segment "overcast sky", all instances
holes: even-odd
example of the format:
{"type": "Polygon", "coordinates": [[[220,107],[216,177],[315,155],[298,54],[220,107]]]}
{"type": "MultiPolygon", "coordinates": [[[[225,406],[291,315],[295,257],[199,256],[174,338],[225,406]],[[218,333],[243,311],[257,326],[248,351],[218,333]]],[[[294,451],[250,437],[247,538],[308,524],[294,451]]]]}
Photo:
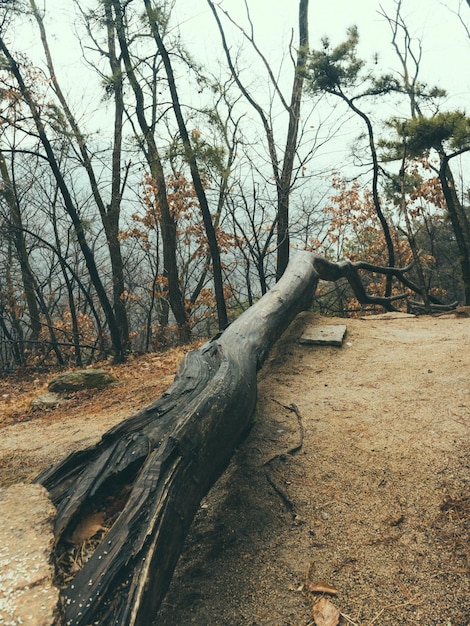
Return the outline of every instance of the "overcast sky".
{"type": "MultiPolygon", "coordinates": [[[[422,79],[448,90],[454,106],[463,106],[470,101],[470,40],[455,13],[460,9],[470,28],[470,8],[465,0],[403,0],[403,10],[411,35],[421,39],[423,47],[422,79]]],[[[315,48],[321,47],[321,38],[327,35],[333,45],[343,40],[347,28],[354,24],[358,26],[361,40],[360,54],[366,58],[378,52],[380,69],[387,71],[398,66],[390,45],[390,28],[378,12],[381,6],[392,16],[395,12],[395,0],[330,0],[324,1],[310,0],[310,47],[315,48]]],[[[280,59],[290,40],[292,28],[296,29],[298,5],[297,0],[247,0],[255,28],[257,40],[268,58],[274,63],[280,59]]],[[[222,57],[219,37],[206,0],[176,0],[173,23],[180,23],[183,36],[189,50],[204,61],[222,57]]],[[[69,23],[76,13],[71,0],[36,0],[46,8],[46,22],[56,54],[58,65],[63,67],[69,78],[78,72],[81,65],[79,48],[74,44],[69,23]]],[[[227,9],[233,17],[246,26],[245,0],[219,0],[218,4],[227,9]]],[[[34,51],[29,30],[22,37],[21,47],[28,52],[34,51]]],[[[236,33],[228,31],[229,40],[236,45],[236,33]]],[[[94,6],[94,0],[88,0],[87,4],[94,6]]],[[[138,0],[134,0],[134,6],[138,6],[138,0]]]]}
{"type": "MultiPolygon", "coordinates": [[[[457,17],[449,8],[456,12],[460,8],[470,27],[470,9],[465,0],[403,0],[402,11],[412,36],[421,39],[423,47],[422,78],[449,91],[451,96],[459,101],[460,106],[470,99],[470,41],[457,17]]],[[[347,28],[354,24],[358,26],[361,40],[361,55],[370,58],[377,51],[383,70],[388,70],[397,64],[390,45],[391,35],[389,24],[378,13],[381,6],[389,15],[395,15],[395,0],[359,0],[329,0],[321,2],[310,0],[310,44],[312,48],[321,47],[321,37],[328,35],[333,45],[343,40],[347,28]]],[[[295,0],[248,0],[257,36],[267,54],[276,57],[289,41],[292,27],[296,28],[298,4],[295,0]]],[[[217,54],[218,38],[214,41],[212,17],[204,0],[176,0],[176,10],[185,36],[196,49],[204,49],[207,56],[217,54]]],[[[220,4],[246,25],[244,0],[223,0],[220,4]]]]}
{"type": "MultiPolygon", "coordinates": [[[[467,108],[470,101],[470,40],[456,14],[459,9],[470,27],[470,8],[465,0],[402,0],[402,11],[411,35],[421,40],[423,48],[420,78],[430,84],[446,89],[449,95],[445,105],[448,109],[467,108]]],[[[390,43],[391,33],[388,23],[379,13],[381,6],[390,16],[395,14],[396,0],[330,0],[324,1],[310,0],[309,23],[311,48],[321,48],[321,37],[328,36],[333,46],[344,40],[347,28],[354,24],[358,26],[360,37],[359,56],[370,60],[378,52],[377,72],[397,71],[399,65],[390,43]]],[[[99,79],[91,74],[85,80],[80,48],[75,40],[70,25],[76,15],[73,0],[42,0],[46,10],[46,23],[60,78],[68,84],[70,96],[84,112],[91,111],[102,95],[97,91],[99,79]]],[[[284,88],[288,95],[292,82],[292,66],[286,56],[293,29],[295,30],[294,45],[297,40],[298,0],[247,0],[255,30],[257,42],[276,71],[284,57],[284,88]]],[[[224,58],[217,29],[206,0],[176,0],[172,23],[180,28],[183,40],[193,56],[204,64],[213,63],[215,68],[219,58],[224,66],[224,58]]],[[[253,61],[253,53],[246,51],[244,80],[251,77],[262,90],[267,88],[266,74],[253,61]],[[257,83],[257,71],[261,79],[257,83]]],[[[248,27],[244,0],[218,0],[220,4],[243,26],[248,27]]],[[[343,129],[335,148],[331,148],[334,157],[357,136],[360,120],[355,120],[356,128],[343,129]]],[[[34,55],[34,44],[29,30],[17,44],[30,54],[34,55]]],[[[240,42],[240,34],[227,25],[227,38],[234,51],[240,42]]],[[[383,118],[397,114],[392,105],[387,103],[383,118]]],[[[91,116],[97,129],[101,129],[100,115],[91,116]]],[[[186,101],[197,98],[197,94],[184,94],[186,101]]],[[[142,0],[133,0],[133,6],[143,5],[142,0]]],[[[95,6],[95,0],[87,0],[88,6],[95,6]]],[[[179,85],[180,90],[184,91],[184,85],[179,85]]],[[[197,106],[195,99],[191,104],[197,106]]]]}

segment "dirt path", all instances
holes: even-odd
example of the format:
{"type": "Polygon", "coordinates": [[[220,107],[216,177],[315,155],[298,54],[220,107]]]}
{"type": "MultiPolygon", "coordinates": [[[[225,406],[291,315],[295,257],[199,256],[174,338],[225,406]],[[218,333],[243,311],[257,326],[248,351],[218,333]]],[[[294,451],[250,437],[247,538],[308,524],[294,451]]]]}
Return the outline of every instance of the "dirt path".
{"type": "MultiPolygon", "coordinates": [[[[255,426],[226,474],[207,498],[197,518],[158,624],[302,626],[313,623],[312,604],[319,595],[306,592],[307,582],[323,581],[339,590],[333,602],[343,615],[339,624],[381,625],[464,626],[470,625],[470,461],[469,438],[470,414],[470,319],[404,318],[392,320],[347,320],[348,334],[343,348],[301,346],[294,341],[283,341],[261,376],[259,410],[255,426]],[[294,447],[299,442],[300,428],[295,411],[285,407],[296,404],[305,432],[301,451],[269,459],[294,447]]],[[[306,314],[289,332],[291,338],[298,336],[306,314]]]]}
{"type": "MultiPolygon", "coordinates": [[[[296,341],[306,323],[344,323],[344,320],[326,320],[306,314],[299,317],[260,374],[258,411],[253,429],[236,454],[229,469],[202,504],[157,623],[164,626],[313,625],[312,605],[319,595],[306,590],[320,580],[338,589],[338,595],[329,597],[342,614],[340,625],[381,626],[470,626],[470,319],[453,317],[347,320],[348,334],[343,348],[302,346],[296,341]]],[[[46,414],[28,415],[29,421],[19,421],[18,416],[0,421],[0,485],[26,478],[66,451],[92,442],[102,431],[161,393],[162,363],[157,357],[147,357],[113,373],[124,381],[121,387],[94,397],[77,395],[66,405],[46,414]]]]}

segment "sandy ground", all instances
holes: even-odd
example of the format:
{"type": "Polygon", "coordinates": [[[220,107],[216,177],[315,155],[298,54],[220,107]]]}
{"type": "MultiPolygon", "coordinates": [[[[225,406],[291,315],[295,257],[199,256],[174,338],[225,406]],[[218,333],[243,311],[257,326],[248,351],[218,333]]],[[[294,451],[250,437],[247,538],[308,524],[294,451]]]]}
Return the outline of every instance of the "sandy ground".
{"type": "Polygon", "coordinates": [[[295,341],[308,314],[297,322],[261,374],[257,422],[229,469],[210,494],[199,513],[158,624],[313,625],[312,605],[319,595],[306,590],[320,580],[339,590],[331,600],[342,614],[340,624],[383,625],[468,626],[470,622],[470,453],[469,446],[470,406],[470,319],[416,318],[347,321],[348,334],[343,348],[302,346],[295,341]],[[301,441],[301,425],[304,431],[302,448],[294,454],[285,453],[301,441]]]}
{"type": "MultiPolygon", "coordinates": [[[[254,426],[225,473],[201,505],[156,624],[168,626],[313,625],[312,605],[320,596],[318,582],[335,588],[338,593],[327,596],[340,612],[340,625],[380,626],[470,626],[470,319],[451,316],[389,319],[327,320],[303,313],[279,343],[260,374],[258,407],[254,426]],[[306,324],[347,323],[348,333],[342,348],[299,345],[297,340],[306,324]]],[[[146,356],[114,374],[124,382],[118,390],[70,396],[66,405],[45,413],[15,412],[0,409],[0,486],[29,478],[49,463],[55,462],[70,450],[92,443],[105,429],[156,397],[172,378],[162,374],[161,358],[146,356]]],[[[41,390],[41,380],[25,382],[16,396],[41,390]]],[[[3,385],[0,399],[10,406],[12,401],[3,385]]]]}

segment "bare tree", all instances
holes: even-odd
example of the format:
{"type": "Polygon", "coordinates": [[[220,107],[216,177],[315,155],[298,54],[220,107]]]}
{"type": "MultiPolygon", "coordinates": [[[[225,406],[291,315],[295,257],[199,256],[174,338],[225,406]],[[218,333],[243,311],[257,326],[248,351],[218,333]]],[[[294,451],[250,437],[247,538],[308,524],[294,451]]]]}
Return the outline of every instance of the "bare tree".
{"type": "Polygon", "coordinates": [[[65,208],[74,226],[75,232],[93,284],[107,320],[115,357],[118,361],[125,358],[125,350],[121,340],[121,336],[113,308],[100,276],[93,251],[89,245],[85,235],[84,227],[70,189],[65,178],[51,140],[48,133],[46,123],[43,118],[42,111],[24,77],[20,64],[15,59],[6,43],[4,36],[0,32],[0,50],[3,54],[6,62],[5,69],[15,80],[19,94],[29,110],[32,118],[33,123],[47,160],[61,193],[65,208]]]}
{"type": "Polygon", "coordinates": [[[268,114],[250,92],[244,83],[234,63],[218,11],[221,10],[231,20],[230,16],[224,11],[215,5],[211,0],[207,0],[216,21],[221,37],[223,47],[231,73],[241,92],[260,118],[265,134],[272,171],[276,186],[277,200],[277,269],[276,274],[277,280],[281,277],[288,263],[290,246],[289,223],[289,204],[294,176],[294,162],[297,154],[301,104],[305,74],[306,63],[308,56],[308,0],[299,0],[299,40],[294,67],[294,79],[291,93],[290,102],[286,100],[267,60],[257,45],[247,3],[245,2],[251,31],[247,32],[242,29],[243,34],[265,66],[270,80],[283,106],[289,117],[287,135],[282,159],[280,158],[274,135],[273,126],[268,114]]]}
{"type": "MultiPolygon", "coordinates": [[[[389,267],[395,267],[395,253],[393,240],[387,219],[382,208],[379,189],[380,166],[373,124],[370,116],[358,106],[357,101],[364,98],[377,97],[397,90],[397,82],[391,76],[384,76],[377,79],[370,78],[368,86],[355,95],[350,95],[348,91],[354,90],[358,84],[362,85],[366,79],[361,73],[365,62],[357,58],[356,51],[359,39],[358,30],[354,25],[348,29],[348,36],[347,40],[334,48],[331,48],[329,40],[324,38],[322,50],[312,51],[309,72],[310,81],[309,87],[313,92],[322,91],[341,99],[365,124],[367,131],[368,146],[372,162],[372,193],[375,209],[380,222],[386,243],[388,256],[387,263],[389,267]]],[[[388,275],[386,285],[385,294],[387,298],[392,292],[392,275],[388,275]]]]}
{"type": "Polygon", "coordinates": [[[147,117],[147,110],[144,92],[136,71],[136,65],[131,56],[129,45],[130,39],[127,28],[127,17],[128,3],[123,3],[118,0],[106,0],[105,4],[109,6],[112,11],[112,17],[121,52],[126,74],[135,97],[135,112],[142,135],[141,146],[155,184],[156,195],[155,199],[161,213],[160,227],[162,236],[164,271],[168,284],[169,302],[179,328],[181,340],[186,341],[190,335],[189,321],[179,281],[177,262],[176,258],[177,236],[175,219],[170,210],[166,190],[165,174],[155,136],[156,129],[153,106],[150,110],[150,121],[147,117]]]}
{"type": "Polygon", "coordinates": [[[112,271],[113,297],[114,314],[119,331],[124,352],[130,349],[129,328],[124,296],[125,292],[123,261],[119,239],[119,227],[122,198],[127,176],[122,180],[121,174],[122,162],[122,132],[124,107],[121,63],[116,53],[115,36],[112,22],[107,14],[108,10],[105,2],[107,49],[100,49],[101,54],[108,60],[113,80],[114,122],[111,164],[111,190],[109,202],[104,199],[92,161],[92,155],[85,135],[81,129],[70,107],[58,80],[48,42],[42,14],[34,0],[29,0],[33,16],[37,22],[51,83],[81,157],[81,163],[87,174],[94,200],[99,212],[105,231],[112,271]]]}
{"type": "Polygon", "coordinates": [[[35,280],[31,267],[24,234],[21,211],[18,199],[15,192],[15,188],[3,152],[0,148],[0,174],[2,181],[2,188],[1,193],[8,207],[10,217],[9,224],[16,250],[21,270],[22,280],[31,326],[31,341],[38,341],[41,327],[40,313],[36,297],[35,280]]]}
{"type": "Polygon", "coordinates": [[[470,122],[462,112],[442,113],[438,111],[430,117],[424,115],[421,104],[435,101],[446,94],[442,89],[430,88],[418,80],[422,54],[421,41],[413,40],[402,14],[402,0],[395,0],[395,16],[389,16],[381,6],[380,14],[389,22],[392,33],[392,44],[400,61],[402,70],[400,75],[404,91],[409,99],[410,105],[411,120],[405,122],[396,120],[395,127],[402,140],[408,144],[408,151],[415,157],[421,156],[433,149],[439,158],[439,167],[431,166],[439,178],[447,209],[459,251],[459,259],[463,281],[465,302],[470,304],[470,220],[457,192],[450,161],[470,150],[470,122]],[[400,33],[402,41],[401,46],[399,41],[400,33]]]}
{"type": "Polygon", "coordinates": [[[144,0],[148,22],[159,52],[162,58],[169,86],[172,104],[183,146],[185,157],[190,169],[191,174],[201,211],[213,267],[214,286],[218,318],[219,330],[223,330],[227,326],[228,321],[223,286],[222,270],[218,243],[210,209],[198,165],[195,151],[191,143],[185,120],[183,115],[170,56],[162,38],[156,12],[148,0],[144,0]]]}

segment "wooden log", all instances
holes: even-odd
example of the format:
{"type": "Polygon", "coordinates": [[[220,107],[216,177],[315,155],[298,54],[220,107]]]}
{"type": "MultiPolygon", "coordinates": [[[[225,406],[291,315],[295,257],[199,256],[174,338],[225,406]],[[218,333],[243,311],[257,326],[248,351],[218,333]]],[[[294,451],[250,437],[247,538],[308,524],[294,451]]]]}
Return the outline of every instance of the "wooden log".
{"type": "Polygon", "coordinates": [[[281,280],[257,303],[249,309],[220,335],[207,343],[199,350],[188,353],[181,363],[172,386],[157,400],[107,432],[98,444],[70,455],[57,465],[41,474],[36,480],[47,488],[57,509],[55,528],[57,551],[74,538],[74,533],[89,517],[91,512],[102,511],[108,530],[90,557],[62,592],[63,624],[79,626],[99,625],[146,626],[154,621],[169,584],[187,533],[202,498],[228,465],[236,446],[249,428],[256,403],[256,375],[272,346],[298,313],[310,307],[319,278],[331,281],[346,277],[360,302],[378,304],[390,309],[392,301],[403,298],[405,294],[386,298],[368,297],[359,276],[359,270],[375,271],[402,279],[408,268],[387,268],[346,261],[333,263],[313,253],[297,252],[281,280]]]}
{"type": "Polygon", "coordinates": [[[172,386],[156,401],[108,431],[97,445],[70,455],[56,466],[42,473],[36,480],[48,489],[57,508],[55,534],[58,545],[70,539],[76,527],[91,511],[112,509],[115,520],[90,557],[62,592],[63,624],[79,626],[92,625],[147,626],[154,621],[169,584],[187,533],[202,498],[228,465],[235,448],[250,426],[257,395],[256,375],[271,347],[299,312],[308,308],[313,298],[319,277],[315,267],[316,255],[300,251],[294,256],[281,280],[257,303],[244,313],[220,335],[186,356],[181,363],[172,386]]]}

